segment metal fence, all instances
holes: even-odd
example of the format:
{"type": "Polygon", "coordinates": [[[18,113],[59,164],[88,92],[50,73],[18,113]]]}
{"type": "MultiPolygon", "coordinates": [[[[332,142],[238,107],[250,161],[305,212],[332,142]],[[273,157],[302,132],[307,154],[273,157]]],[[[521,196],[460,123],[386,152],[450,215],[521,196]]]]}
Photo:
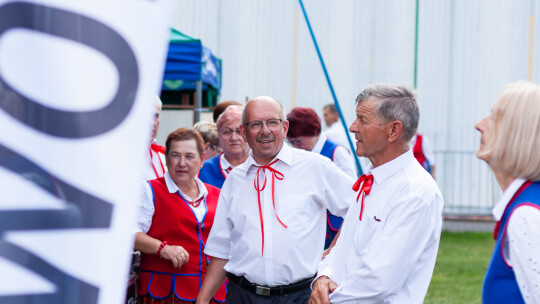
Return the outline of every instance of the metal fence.
{"type": "Polygon", "coordinates": [[[436,179],[445,200],[444,215],[473,216],[487,216],[491,215],[491,209],[501,196],[502,192],[489,166],[475,156],[475,151],[435,151],[436,163],[436,179]]]}

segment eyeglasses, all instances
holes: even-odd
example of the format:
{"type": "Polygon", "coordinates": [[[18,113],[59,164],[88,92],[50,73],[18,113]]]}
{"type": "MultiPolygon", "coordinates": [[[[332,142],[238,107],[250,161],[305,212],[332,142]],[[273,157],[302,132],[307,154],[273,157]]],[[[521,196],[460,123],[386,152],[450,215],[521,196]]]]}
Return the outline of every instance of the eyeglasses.
{"type": "Polygon", "coordinates": [[[257,132],[259,132],[262,128],[264,123],[265,125],[266,123],[267,128],[274,131],[279,129],[281,125],[282,119],[269,119],[266,121],[252,121],[244,124],[252,131],[257,132]]]}
{"type": "Polygon", "coordinates": [[[235,130],[233,130],[229,128],[225,128],[223,129],[222,129],[220,133],[221,133],[222,137],[227,138],[231,138],[235,132],[239,136],[241,136],[240,130],[239,129],[235,130]]]}

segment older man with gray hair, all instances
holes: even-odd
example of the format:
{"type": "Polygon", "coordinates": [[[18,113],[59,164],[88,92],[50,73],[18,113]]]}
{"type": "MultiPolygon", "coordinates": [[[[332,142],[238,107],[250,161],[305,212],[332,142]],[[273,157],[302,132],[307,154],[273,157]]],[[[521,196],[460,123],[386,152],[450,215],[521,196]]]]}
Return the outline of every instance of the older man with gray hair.
{"type": "Polygon", "coordinates": [[[351,205],[346,216],[337,242],[330,252],[319,264],[317,276],[312,285],[311,303],[422,303],[430,282],[437,254],[442,223],[443,198],[434,180],[415,159],[408,143],[418,130],[419,112],[414,93],[405,87],[385,84],[368,85],[356,98],[356,119],[349,128],[356,138],[356,155],[368,157],[373,166],[353,185],[353,190],[358,191],[356,202],[351,205]]]}

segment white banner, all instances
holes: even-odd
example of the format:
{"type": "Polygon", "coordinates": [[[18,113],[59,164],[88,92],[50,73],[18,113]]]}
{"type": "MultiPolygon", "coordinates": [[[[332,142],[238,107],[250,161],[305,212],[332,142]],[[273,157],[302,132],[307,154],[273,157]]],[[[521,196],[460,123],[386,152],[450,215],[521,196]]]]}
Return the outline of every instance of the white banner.
{"type": "Polygon", "coordinates": [[[0,1],[0,303],[122,303],[125,297],[133,243],[133,233],[139,188],[145,163],[155,106],[153,97],[160,89],[169,35],[169,13],[171,8],[168,0],[88,0],[0,1]]]}

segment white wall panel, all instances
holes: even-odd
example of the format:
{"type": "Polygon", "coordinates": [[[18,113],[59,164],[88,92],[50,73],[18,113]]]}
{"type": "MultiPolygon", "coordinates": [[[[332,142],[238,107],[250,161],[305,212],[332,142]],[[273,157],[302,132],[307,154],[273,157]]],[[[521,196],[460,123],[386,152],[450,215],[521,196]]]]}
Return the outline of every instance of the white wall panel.
{"type": "MultiPolygon", "coordinates": [[[[484,212],[501,195],[488,167],[474,157],[480,136],[474,129],[475,122],[488,113],[505,83],[527,78],[529,62],[529,19],[532,14],[537,22],[533,25],[536,37],[540,32],[540,6],[537,0],[452,0],[434,1],[420,0],[419,19],[417,76],[418,99],[421,111],[420,131],[430,138],[437,155],[438,182],[450,207],[473,206],[484,212]]],[[[288,112],[293,105],[313,107],[320,114],[323,105],[333,101],[298,2],[290,0],[175,0],[176,5],[172,25],[183,33],[200,39],[223,59],[223,80],[222,99],[235,99],[240,101],[259,95],[270,95],[281,101],[288,112]]],[[[354,98],[367,84],[378,82],[388,82],[414,86],[414,68],[416,0],[303,0],[346,120],[349,125],[354,117],[354,98]]],[[[534,40],[533,80],[540,81],[539,39],[534,40]]]]}

